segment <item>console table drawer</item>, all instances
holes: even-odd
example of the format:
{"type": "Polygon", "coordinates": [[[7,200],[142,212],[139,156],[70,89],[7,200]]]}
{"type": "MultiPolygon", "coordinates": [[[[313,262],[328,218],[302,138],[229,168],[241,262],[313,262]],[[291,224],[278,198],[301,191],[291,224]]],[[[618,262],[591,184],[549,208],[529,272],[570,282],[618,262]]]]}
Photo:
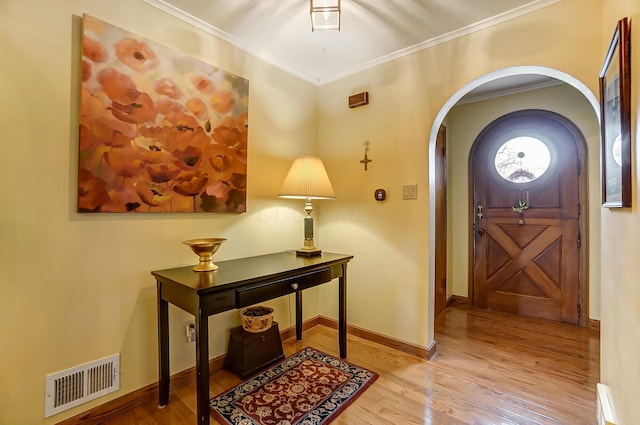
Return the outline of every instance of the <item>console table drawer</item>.
{"type": "Polygon", "coordinates": [[[301,290],[315,286],[329,281],[338,276],[332,276],[332,268],[327,268],[290,278],[283,279],[278,281],[247,288],[240,289],[236,291],[236,308],[248,306],[264,301],[293,293],[297,290],[301,290]]]}

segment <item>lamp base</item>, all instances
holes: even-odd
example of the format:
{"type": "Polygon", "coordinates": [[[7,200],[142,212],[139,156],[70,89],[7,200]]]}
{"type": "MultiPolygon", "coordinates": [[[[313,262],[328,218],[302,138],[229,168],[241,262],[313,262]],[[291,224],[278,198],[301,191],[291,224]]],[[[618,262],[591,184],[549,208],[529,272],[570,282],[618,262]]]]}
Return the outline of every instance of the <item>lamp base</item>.
{"type": "Polygon", "coordinates": [[[312,249],[303,249],[305,248],[296,250],[296,256],[308,257],[312,257],[321,255],[321,250],[316,248],[312,249]]]}

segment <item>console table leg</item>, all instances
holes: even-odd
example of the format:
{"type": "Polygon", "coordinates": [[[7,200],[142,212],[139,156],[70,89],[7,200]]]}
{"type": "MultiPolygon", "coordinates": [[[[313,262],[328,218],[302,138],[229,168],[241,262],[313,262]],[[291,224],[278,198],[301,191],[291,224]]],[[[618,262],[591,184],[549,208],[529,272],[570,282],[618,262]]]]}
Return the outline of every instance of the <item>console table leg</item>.
{"type": "Polygon", "coordinates": [[[195,323],[196,337],[196,371],[197,375],[196,380],[196,403],[197,423],[200,425],[210,425],[209,400],[209,363],[208,354],[209,350],[208,343],[208,316],[202,313],[201,307],[199,308],[195,323]]]}
{"type": "Polygon", "coordinates": [[[302,319],[302,295],[301,291],[295,291],[296,313],[296,341],[302,341],[303,320],[302,319]]]}
{"type": "Polygon", "coordinates": [[[158,338],[159,392],[159,403],[158,407],[162,408],[168,404],[169,398],[170,370],[169,372],[169,343],[168,320],[168,302],[161,298],[162,284],[158,280],[157,285],[157,299],[158,303],[157,307],[158,321],[158,338]]]}
{"type": "Polygon", "coordinates": [[[340,358],[347,358],[347,315],[346,311],[347,299],[347,271],[346,264],[342,264],[342,275],[339,279],[338,291],[339,305],[338,320],[339,344],[340,358]]]}

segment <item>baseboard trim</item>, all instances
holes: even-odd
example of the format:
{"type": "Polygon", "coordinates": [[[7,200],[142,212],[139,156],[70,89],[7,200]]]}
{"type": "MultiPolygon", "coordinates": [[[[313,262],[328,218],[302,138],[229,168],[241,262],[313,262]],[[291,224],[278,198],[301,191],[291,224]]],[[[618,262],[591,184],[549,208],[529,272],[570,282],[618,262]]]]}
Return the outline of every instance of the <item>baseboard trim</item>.
{"type": "Polygon", "coordinates": [[[599,332],[600,332],[600,320],[588,318],[588,328],[591,329],[595,330],[599,332]]]}
{"type": "Polygon", "coordinates": [[[469,298],[456,295],[451,295],[447,300],[446,304],[448,308],[449,307],[453,305],[469,304],[469,298]]]}
{"type": "MultiPolygon", "coordinates": [[[[156,382],[110,401],[72,417],[57,423],[56,425],[98,425],[116,417],[122,413],[158,398],[158,383],[156,382]]],[[[427,348],[422,347],[401,341],[364,329],[349,325],[348,333],[370,341],[378,343],[427,360],[436,353],[436,345],[435,341],[427,348]]],[[[171,391],[194,382],[196,378],[195,366],[171,375],[171,391]]],[[[338,329],[338,321],[322,316],[318,316],[303,322],[303,331],[310,329],[318,325],[323,325],[333,329],[338,329]]],[[[209,360],[209,368],[211,375],[224,367],[225,355],[209,360]]],[[[282,340],[295,337],[295,327],[291,327],[280,332],[282,340]]]]}
{"type": "MultiPolygon", "coordinates": [[[[435,340],[430,347],[426,348],[395,339],[389,337],[381,334],[351,325],[348,325],[347,330],[349,334],[398,350],[427,360],[435,354],[436,348],[435,340]]],[[[323,316],[318,316],[319,324],[335,329],[337,329],[338,325],[337,321],[323,316]]]]}

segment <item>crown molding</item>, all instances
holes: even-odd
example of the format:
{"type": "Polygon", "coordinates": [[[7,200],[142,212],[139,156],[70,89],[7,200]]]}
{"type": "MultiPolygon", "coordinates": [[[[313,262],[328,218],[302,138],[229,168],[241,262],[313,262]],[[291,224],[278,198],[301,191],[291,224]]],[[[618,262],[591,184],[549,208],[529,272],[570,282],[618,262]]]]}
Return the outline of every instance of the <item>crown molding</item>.
{"type": "Polygon", "coordinates": [[[319,85],[319,79],[315,78],[290,67],[261,52],[255,50],[238,38],[194,16],[179,9],[163,0],[142,0],[143,2],[187,23],[204,32],[214,36],[270,64],[304,80],[315,85],[319,85]]]}
{"type": "Polygon", "coordinates": [[[365,63],[361,66],[349,68],[342,73],[326,78],[319,78],[303,73],[284,64],[263,52],[256,51],[236,37],[200,19],[177,8],[163,0],[142,0],[142,1],[207,33],[223,40],[246,52],[251,54],[286,72],[315,85],[320,86],[375,67],[438,45],[508,21],[563,1],[564,0],[539,0],[462,28],[399,50],[365,63]]]}
{"type": "Polygon", "coordinates": [[[422,42],[380,57],[364,64],[360,67],[350,69],[344,73],[322,81],[321,85],[344,78],[348,76],[418,52],[476,32],[508,21],[560,2],[564,0],[540,0],[531,3],[462,28],[422,42]]]}

